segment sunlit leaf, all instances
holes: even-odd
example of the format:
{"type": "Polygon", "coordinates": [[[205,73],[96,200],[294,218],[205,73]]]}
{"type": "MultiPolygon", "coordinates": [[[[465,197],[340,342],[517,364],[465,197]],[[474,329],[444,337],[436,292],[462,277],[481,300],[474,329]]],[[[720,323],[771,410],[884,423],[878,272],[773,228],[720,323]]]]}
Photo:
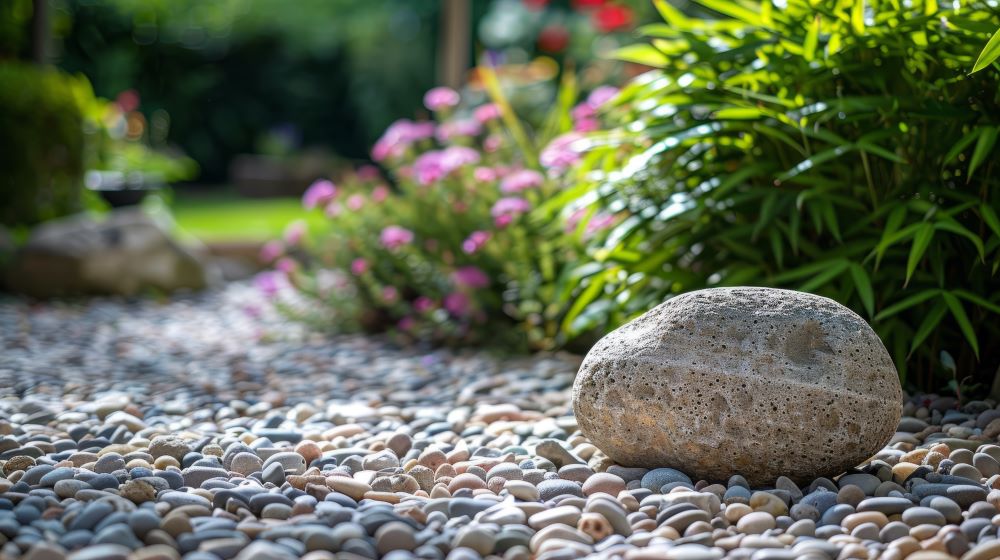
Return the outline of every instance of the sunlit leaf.
{"type": "Polygon", "coordinates": [[[730,107],[718,110],[713,113],[714,118],[722,120],[730,119],[735,120],[754,120],[762,117],[766,114],[760,109],[751,107],[730,107]]]}
{"type": "Polygon", "coordinates": [[[821,20],[819,15],[817,13],[808,29],[803,46],[803,56],[805,60],[810,61],[815,60],[815,54],[818,43],[818,38],[821,20]]]}
{"type": "Polygon", "coordinates": [[[852,28],[855,34],[860,35],[864,34],[865,30],[864,16],[865,4],[865,0],[854,0],[851,9],[850,17],[852,28]]]}
{"type": "Polygon", "coordinates": [[[635,44],[626,46],[613,51],[610,56],[623,61],[632,62],[648,66],[661,68],[667,64],[668,60],[666,55],[651,45],[645,44],[635,44]]]}
{"type": "Polygon", "coordinates": [[[760,14],[744,6],[740,0],[693,0],[698,4],[715,11],[733,18],[747,24],[754,25],[759,25],[763,24],[760,14]]]}
{"type": "Polygon", "coordinates": [[[977,72],[985,68],[994,62],[1000,55],[1000,28],[994,33],[981,52],[973,67],[972,73],[977,72]]]}

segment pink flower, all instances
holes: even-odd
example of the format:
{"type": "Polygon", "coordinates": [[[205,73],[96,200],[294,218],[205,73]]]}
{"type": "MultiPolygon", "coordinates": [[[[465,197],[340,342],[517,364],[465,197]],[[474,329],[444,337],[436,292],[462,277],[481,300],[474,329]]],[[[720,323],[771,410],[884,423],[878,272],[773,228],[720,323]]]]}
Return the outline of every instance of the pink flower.
{"type": "Polygon", "coordinates": [[[516,217],[529,211],[531,207],[529,202],[522,198],[514,197],[500,198],[493,206],[491,210],[491,214],[494,218],[495,224],[499,227],[503,227],[509,224],[516,217]]]}
{"type": "Polygon", "coordinates": [[[500,186],[501,191],[507,193],[516,193],[531,189],[542,185],[545,179],[543,175],[537,171],[528,169],[522,169],[511,173],[504,178],[500,186]]]}
{"type": "Polygon", "coordinates": [[[492,182],[497,179],[497,175],[495,171],[491,168],[487,167],[478,167],[474,169],[473,175],[474,179],[478,182],[492,182]]]}
{"type": "Polygon", "coordinates": [[[490,233],[483,231],[474,231],[462,242],[462,248],[465,253],[469,254],[473,254],[483,247],[490,237],[490,233]]]}
{"type": "Polygon", "coordinates": [[[380,235],[380,242],[386,249],[393,250],[397,249],[412,242],[414,238],[414,234],[409,229],[394,225],[384,227],[380,235]]]}
{"type": "Polygon", "coordinates": [[[452,273],[452,278],[456,285],[467,288],[477,289],[489,286],[490,280],[486,273],[477,267],[473,266],[465,266],[457,269],[452,273]]]}
{"type": "Polygon", "coordinates": [[[409,316],[405,316],[398,321],[397,325],[400,330],[408,331],[414,328],[415,324],[415,320],[409,316]]]}
{"type": "Polygon", "coordinates": [[[566,227],[565,232],[570,233],[576,229],[581,219],[585,216],[587,212],[587,208],[583,207],[576,210],[567,218],[566,223],[566,227]]]}
{"type": "Polygon", "coordinates": [[[378,168],[373,165],[367,164],[359,167],[356,172],[358,179],[362,181],[374,181],[380,177],[380,172],[378,168]]]}
{"type": "Polygon", "coordinates": [[[593,118],[596,114],[595,108],[587,102],[582,102],[571,109],[571,116],[573,120],[577,120],[593,118]]]}
{"type": "Polygon", "coordinates": [[[266,271],[257,275],[254,279],[255,286],[267,297],[272,298],[278,295],[284,289],[288,286],[287,276],[282,272],[278,271],[266,271]]]}
{"type": "Polygon", "coordinates": [[[619,89],[612,86],[600,86],[593,90],[588,97],[586,103],[595,109],[599,108],[614,97],[619,93],[619,89]]]}
{"type": "Polygon", "coordinates": [[[391,286],[383,286],[381,295],[382,299],[385,303],[395,303],[399,297],[399,293],[396,287],[389,285],[391,286]]]}
{"type": "Polygon", "coordinates": [[[453,171],[463,166],[478,163],[480,156],[476,150],[462,146],[451,146],[439,151],[429,151],[422,154],[415,160],[413,168],[418,182],[423,185],[429,185],[436,182],[453,171]]]}
{"type": "Polygon", "coordinates": [[[599,212],[590,219],[587,224],[585,233],[590,235],[606,229],[612,226],[616,219],[615,215],[603,212],[599,212]]]}
{"type": "Polygon", "coordinates": [[[303,207],[310,210],[333,200],[337,193],[337,188],[331,181],[323,179],[312,183],[305,192],[302,197],[302,203],[303,207]]]}
{"type": "Polygon", "coordinates": [[[298,265],[294,260],[288,257],[283,257],[278,260],[275,264],[276,270],[280,271],[286,274],[290,274],[295,271],[298,265]]]}
{"type": "Polygon", "coordinates": [[[365,201],[365,197],[360,194],[352,194],[347,200],[346,204],[348,208],[353,211],[357,211],[361,209],[364,205],[365,201]]]}
{"type": "Polygon", "coordinates": [[[573,130],[577,132],[589,132],[600,129],[600,124],[598,120],[591,118],[583,119],[574,122],[573,130]]]}
{"type": "Polygon", "coordinates": [[[429,298],[425,296],[418,296],[413,303],[413,309],[419,313],[424,313],[433,309],[435,306],[434,302],[429,298]]]}
{"type": "Polygon", "coordinates": [[[486,137],[483,143],[483,149],[488,153],[492,153],[498,151],[502,144],[502,138],[497,135],[490,135],[486,137]]]}
{"type": "Polygon", "coordinates": [[[336,218],[341,214],[343,209],[341,204],[335,201],[328,204],[324,212],[327,217],[332,218],[336,218]]]}
{"type": "Polygon", "coordinates": [[[429,121],[415,122],[408,119],[400,119],[391,124],[383,134],[376,142],[372,150],[372,158],[376,161],[381,161],[390,157],[399,157],[413,142],[434,136],[435,124],[429,121]]]}
{"type": "Polygon", "coordinates": [[[432,150],[424,153],[417,157],[413,165],[413,170],[418,183],[426,186],[434,183],[441,179],[446,173],[442,163],[442,152],[432,150]]]}
{"type": "Polygon", "coordinates": [[[448,172],[459,168],[463,166],[477,163],[481,160],[478,152],[472,148],[461,146],[451,146],[443,150],[442,155],[442,164],[448,172]]]}
{"type": "Polygon", "coordinates": [[[264,263],[270,263],[274,261],[284,253],[284,246],[280,241],[272,240],[265,243],[262,247],[259,254],[259,260],[264,263]]]}
{"type": "Polygon", "coordinates": [[[444,109],[453,107],[458,105],[460,101],[460,94],[451,88],[441,86],[431,89],[425,95],[423,101],[425,106],[432,111],[438,111],[444,109]]]}
{"type": "Polygon", "coordinates": [[[461,120],[456,120],[443,123],[438,127],[435,136],[441,142],[447,142],[451,139],[457,137],[471,137],[478,136],[482,131],[482,127],[478,120],[471,119],[463,119],[461,120]]]}
{"type": "Polygon", "coordinates": [[[470,302],[469,298],[465,293],[459,292],[453,292],[446,295],[443,301],[443,307],[454,316],[460,317],[465,315],[468,313],[470,302]]]}
{"type": "Polygon", "coordinates": [[[286,228],[284,232],[284,239],[286,244],[290,246],[295,246],[301,243],[307,231],[307,227],[304,221],[300,220],[297,220],[290,223],[286,228]]]}
{"type": "Polygon", "coordinates": [[[540,163],[546,168],[558,170],[566,169],[581,159],[579,151],[573,148],[573,144],[583,137],[577,132],[569,132],[554,138],[542,151],[540,155],[540,163]]]}
{"type": "Polygon", "coordinates": [[[476,108],[473,112],[474,118],[479,122],[484,124],[490,121],[498,119],[501,117],[501,112],[499,107],[493,103],[487,103],[476,108]]]}
{"type": "Polygon", "coordinates": [[[379,203],[383,202],[388,197],[389,193],[389,189],[384,185],[377,185],[372,191],[371,195],[374,202],[379,203]]]}
{"type": "Polygon", "coordinates": [[[368,271],[368,265],[367,261],[363,258],[358,257],[354,259],[351,263],[350,268],[352,273],[357,276],[360,276],[364,274],[368,271]]]}

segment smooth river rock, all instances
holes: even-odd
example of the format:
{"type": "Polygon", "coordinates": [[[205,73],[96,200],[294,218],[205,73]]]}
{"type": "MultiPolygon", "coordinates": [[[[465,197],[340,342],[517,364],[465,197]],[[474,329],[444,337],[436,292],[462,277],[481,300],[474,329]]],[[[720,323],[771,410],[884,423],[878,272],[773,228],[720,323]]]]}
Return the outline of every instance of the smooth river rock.
{"type": "Polygon", "coordinates": [[[894,364],[881,341],[865,321],[849,309],[829,299],[805,293],[778,289],[744,287],[701,290],[674,297],[604,337],[593,347],[582,364],[573,389],[573,406],[581,431],[621,466],[676,467],[696,479],[720,481],[739,473],[755,485],[771,483],[782,474],[802,484],[819,476],[834,476],[872,456],[891,439],[901,416],[901,390],[894,364]]]}

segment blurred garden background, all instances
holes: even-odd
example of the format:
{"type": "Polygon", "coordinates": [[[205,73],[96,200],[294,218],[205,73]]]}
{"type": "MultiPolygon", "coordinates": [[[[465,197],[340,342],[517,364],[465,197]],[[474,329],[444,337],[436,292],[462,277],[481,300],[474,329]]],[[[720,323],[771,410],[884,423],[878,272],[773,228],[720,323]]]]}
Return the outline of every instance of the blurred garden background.
{"type": "Polygon", "coordinates": [[[930,390],[990,393],[1000,362],[1000,229],[996,139],[1000,135],[999,10],[988,2],[642,0],[302,0],[293,6],[276,0],[7,0],[0,5],[0,224],[0,255],[7,289],[37,297],[164,293],[250,279],[284,312],[323,332],[361,331],[385,334],[404,344],[496,346],[507,351],[585,350],[597,337],[673,295],[710,286],[765,285],[804,290],[834,298],[870,321],[891,352],[905,384],[930,390]]]}

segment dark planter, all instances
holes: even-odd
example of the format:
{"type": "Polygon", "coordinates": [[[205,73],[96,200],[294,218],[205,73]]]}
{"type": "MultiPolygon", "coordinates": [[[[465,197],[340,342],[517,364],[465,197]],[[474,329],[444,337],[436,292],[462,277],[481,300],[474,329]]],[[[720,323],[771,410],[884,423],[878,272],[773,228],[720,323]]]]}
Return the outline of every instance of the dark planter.
{"type": "Polygon", "coordinates": [[[100,171],[92,170],[87,173],[85,182],[88,189],[98,193],[112,208],[118,208],[138,205],[149,193],[160,190],[164,185],[162,178],[154,174],[140,173],[125,173],[109,171],[100,171]]]}
{"type": "Polygon", "coordinates": [[[138,205],[153,189],[144,189],[97,190],[101,197],[113,208],[117,208],[138,205]]]}

